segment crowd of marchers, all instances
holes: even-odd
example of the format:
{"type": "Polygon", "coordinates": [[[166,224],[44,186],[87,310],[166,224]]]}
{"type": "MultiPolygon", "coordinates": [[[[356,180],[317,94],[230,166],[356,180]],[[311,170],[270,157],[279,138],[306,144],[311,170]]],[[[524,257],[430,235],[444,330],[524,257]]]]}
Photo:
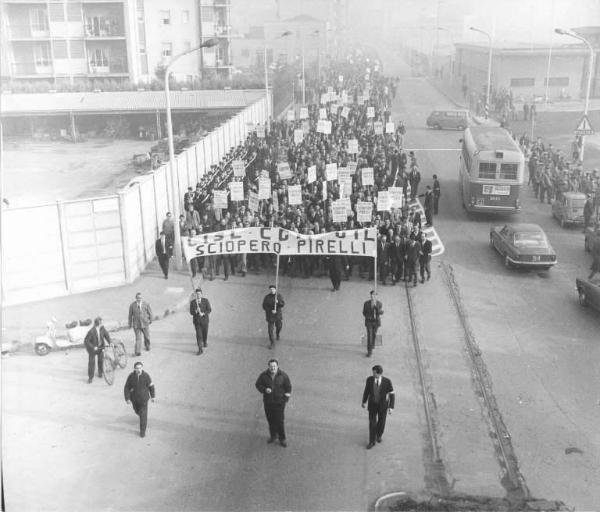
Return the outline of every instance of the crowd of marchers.
{"type": "MultiPolygon", "coordinates": [[[[431,241],[427,240],[426,228],[432,226],[441,193],[439,180],[433,175],[425,186],[415,153],[404,149],[404,123],[392,119],[391,104],[397,92],[397,79],[383,77],[377,63],[355,54],[350,62],[334,63],[307,94],[314,101],[307,103],[305,120],[296,112],[293,120],[284,119],[270,122],[266,129],[251,131],[243,144],[233,149],[200,180],[195,190],[190,187],[183,197],[185,212],[178,220],[182,238],[235,228],[259,226],[278,226],[306,235],[356,228],[377,227],[377,269],[369,256],[291,256],[282,258],[280,271],[287,275],[304,277],[330,275],[334,290],[338,289],[340,280],[355,274],[372,280],[376,270],[382,284],[406,280],[416,285],[419,273],[422,282],[430,276],[431,241]],[[227,190],[231,181],[243,181],[244,201],[233,201],[229,195],[226,209],[214,206],[214,190],[227,190]],[[399,186],[403,191],[402,207],[386,208],[378,204],[378,193],[399,186]],[[269,177],[272,196],[261,200],[256,208],[250,209],[249,194],[258,192],[260,177],[269,177]],[[335,163],[338,168],[351,169],[350,185],[327,179],[326,165],[335,163]],[[348,197],[351,209],[343,222],[334,222],[332,204],[343,196],[348,197]],[[372,204],[370,220],[358,221],[356,205],[359,201],[372,204]],[[301,186],[301,204],[289,204],[288,187],[301,186]],[[231,163],[243,159],[246,170],[243,177],[234,177],[231,163]],[[318,132],[320,118],[330,122],[330,133],[318,132]],[[364,183],[363,168],[372,168],[373,183],[364,183]],[[421,197],[425,218],[421,218],[416,197],[421,197]],[[286,162],[290,173],[282,177],[281,164],[286,162]],[[302,128],[302,141],[295,139],[294,131],[302,128]],[[351,153],[351,141],[357,141],[358,150],[351,153]],[[311,166],[314,173],[311,181],[311,166]]],[[[226,279],[235,274],[245,276],[247,272],[272,267],[274,258],[271,254],[224,255],[198,257],[189,262],[193,276],[201,271],[209,280],[222,273],[226,279]]],[[[173,220],[169,219],[162,227],[168,242],[173,243],[173,220]]]]}

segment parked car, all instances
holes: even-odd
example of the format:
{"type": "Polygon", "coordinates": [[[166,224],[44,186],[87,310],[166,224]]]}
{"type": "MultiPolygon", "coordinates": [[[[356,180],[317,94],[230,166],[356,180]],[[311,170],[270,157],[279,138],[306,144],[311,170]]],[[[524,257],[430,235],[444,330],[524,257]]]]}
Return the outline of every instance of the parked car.
{"type": "Polygon", "coordinates": [[[432,112],[431,112],[426,121],[427,126],[436,129],[453,129],[462,131],[463,130],[470,126],[470,114],[468,110],[437,110],[432,112]]]}
{"type": "Polygon", "coordinates": [[[590,306],[600,312],[600,274],[596,274],[590,279],[576,278],[576,287],[579,299],[579,303],[583,306],[590,306]]]}
{"type": "Polygon", "coordinates": [[[535,224],[523,223],[513,223],[499,226],[492,226],[490,230],[490,245],[503,256],[506,268],[520,267],[548,269],[557,263],[557,256],[541,227],[535,224]]]}
{"type": "Polygon", "coordinates": [[[555,200],[552,204],[552,215],[560,222],[561,228],[568,224],[582,226],[584,223],[583,209],[587,198],[584,193],[576,192],[565,192],[560,198],[555,200]]]}
{"type": "Polygon", "coordinates": [[[584,246],[586,251],[590,252],[596,243],[600,243],[600,221],[595,224],[587,227],[585,231],[584,246]]]}

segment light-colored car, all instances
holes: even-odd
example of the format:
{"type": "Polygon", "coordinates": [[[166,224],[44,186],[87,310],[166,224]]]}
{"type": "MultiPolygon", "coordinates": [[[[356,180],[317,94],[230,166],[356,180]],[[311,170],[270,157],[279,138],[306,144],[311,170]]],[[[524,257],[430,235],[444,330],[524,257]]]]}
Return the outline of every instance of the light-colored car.
{"type": "Polygon", "coordinates": [[[426,121],[427,126],[436,129],[453,129],[462,131],[469,127],[471,118],[469,110],[436,110],[431,112],[426,121]]]}
{"type": "Polygon", "coordinates": [[[587,198],[585,194],[578,192],[564,192],[560,198],[555,200],[552,204],[552,214],[559,222],[563,228],[566,224],[583,226],[584,222],[584,218],[583,211],[587,198]]]}
{"type": "Polygon", "coordinates": [[[490,230],[490,246],[495,249],[502,255],[506,268],[519,267],[549,269],[557,263],[557,256],[542,228],[538,224],[518,223],[512,223],[499,226],[492,226],[490,230]]]}

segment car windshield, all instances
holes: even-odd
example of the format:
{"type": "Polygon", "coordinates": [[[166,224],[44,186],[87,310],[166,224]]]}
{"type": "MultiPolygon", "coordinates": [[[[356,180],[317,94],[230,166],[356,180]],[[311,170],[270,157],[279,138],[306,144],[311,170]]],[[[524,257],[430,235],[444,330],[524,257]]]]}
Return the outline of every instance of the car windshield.
{"type": "Polygon", "coordinates": [[[540,232],[520,232],[514,234],[514,243],[515,247],[535,247],[544,248],[548,247],[548,243],[544,233],[540,232]]]}

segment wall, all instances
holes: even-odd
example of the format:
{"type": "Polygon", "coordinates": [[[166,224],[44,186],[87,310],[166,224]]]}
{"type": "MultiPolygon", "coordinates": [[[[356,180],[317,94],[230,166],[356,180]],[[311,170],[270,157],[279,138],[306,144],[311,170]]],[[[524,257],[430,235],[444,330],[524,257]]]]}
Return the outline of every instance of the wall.
{"type": "MultiPolygon", "coordinates": [[[[154,244],[166,213],[170,209],[168,192],[171,185],[167,164],[152,173],[139,178],[116,195],[61,202],[25,208],[3,209],[0,233],[3,302],[7,305],[22,303],[125,284],[134,281],[154,257],[154,244]]],[[[175,166],[179,201],[189,185],[193,187],[211,166],[218,163],[230,148],[244,141],[248,133],[248,123],[264,124],[266,117],[266,99],[263,97],[231,118],[194,145],[175,157],[175,166]]]]}

